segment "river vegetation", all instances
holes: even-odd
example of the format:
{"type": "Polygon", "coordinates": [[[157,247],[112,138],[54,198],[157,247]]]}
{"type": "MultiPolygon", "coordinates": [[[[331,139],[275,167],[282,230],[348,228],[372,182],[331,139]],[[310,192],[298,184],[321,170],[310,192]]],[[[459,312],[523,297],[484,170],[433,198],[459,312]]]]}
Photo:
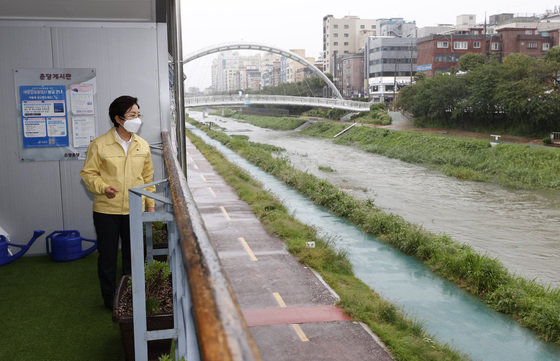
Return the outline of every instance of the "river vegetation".
{"type": "Polygon", "coordinates": [[[385,125],[390,125],[392,122],[392,118],[388,113],[386,107],[384,103],[378,103],[370,105],[370,111],[362,113],[355,114],[351,117],[351,121],[358,123],[366,124],[385,125]]]}
{"type": "Polygon", "coordinates": [[[483,54],[466,54],[459,59],[459,70],[444,74],[440,73],[430,78],[420,77],[415,84],[404,87],[399,92],[396,105],[415,116],[415,126],[450,128],[528,136],[547,137],[551,131],[560,131],[560,90],[559,86],[560,62],[560,48],[552,48],[541,58],[537,59],[521,54],[512,54],[504,58],[502,63],[495,59],[487,60],[483,54]]]}
{"type": "MultiPolygon", "coordinates": [[[[499,144],[493,148],[487,141],[428,134],[417,132],[398,131],[364,126],[352,128],[342,136],[335,139],[334,143],[358,147],[365,151],[401,160],[409,163],[420,164],[438,168],[442,173],[463,180],[482,181],[518,189],[545,189],[560,190],[560,153],[559,149],[513,144],[499,144]]],[[[237,118],[260,127],[287,130],[295,128],[302,124],[289,118],[288,122],[275,117],[238,116],[237,118]]],[[[332,122],[317,122],[300,132],[307,135],[332,139],[338,133],[348,126],[348,124],[332,122]]]]}
{"type": "Polygon", "coordinates": [[[263,128],[267,128],[277,130],[292,130],[296,128],[305,123],[305,120],[295,117],[273,117],[250,115],[241,114],[237,112],[230,110],[227,115],[223,114],[225,115],[243,122],[247,122],[256,126],[263,128]]]}
{"type": "MultiPolygon", "coordinates": [[[[445,174],[459,179],[488,182],[519,189],[547,189],[560,190],[560,153],[558,149],[514,144],[499,144],[493,147],[487,141],[428,134],[417,132],[398,131],[369,127],[355,127],[336,139],[335,143],[354,146],[366,151],[401,160],[410,163],[421,164],[438,168],[445,174]]],[[[349,125],[333,122],[318,122],[302,131],[303,134],[331,138],[349,125]]]]}
{"type": "MultiPolygon", "coordinates": [[[[468,360],[467,356],[461,354],[448,345],[441,345],[428,334],[419,321],[410,319],[394,305],[382,298],[353,274],[352,266],[345,252],[336,249],[331,241],[319,238],[315,229],[296,220],[279,200],[263,189],[262,185],[237,166],[227,161],[223,155],[188,131],[187,135],[194,144],[222,177],[234,188],[242,200],[246,202],[268,231],[276,235],[286,243],[288,251],[300,261],[316,270],[340,297],[339,306],[355,320],[366,323],[374,333],[381,338],[396,361],[423,361],[430,360],[439,361],[468,360]],[[315,241],[315,248],[306,248],[306,242],[315,241]]],[[[227,143],[246,144],[247,140],[237,137],[231,138],[224,134],[213,130],[206,130],[214,137],[227,143]]],[[[253,143],[245,150],[259,154],[270,154],[271,147],[253,143]]]]}
{"type": "MultiPolygon", "coordinates": [[[[375,206],[372,200],[357,200],[335,186],[310,174],[293,169],[285,159],[248,141],[246,136],[230,136],[214,130],[206,129],[207,133],[256,165],[280,179],[306,196],[316,204],[325,207],[336,215],[347,219],[368,233],[391,245],[397,249],[422,261],[435,273],[454,282],[464,289],[477,296],[491,307],[498,311],[513,317],[522,325],[535,331],[537,335],[547,341],[560,343],[560,290],[542,285],[513,275],[496,259],[476,252],[470,246],[456,242],[446,235],[437,235],[427,231],[418,225],[408,222],[398,215],[387,213],[375,206]]],[[[477,146],[467,143],[463,148],[463,152],[477,146]]],[[[524,158],[518,158],[518,165],[522,164],[524,158]]]]}

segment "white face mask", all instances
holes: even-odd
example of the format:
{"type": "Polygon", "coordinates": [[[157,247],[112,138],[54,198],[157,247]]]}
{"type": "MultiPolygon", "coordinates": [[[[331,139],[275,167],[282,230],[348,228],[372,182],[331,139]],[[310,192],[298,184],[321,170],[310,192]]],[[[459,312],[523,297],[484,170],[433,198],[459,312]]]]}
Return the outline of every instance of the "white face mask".
{"type": "Polygon", "coordinates": [[[122,125],[125,130],[132,133],[137,133],[139,129],[142,124],[142,122],[140,118],[133,118],[135,119],[130,119],[125,121],[123,125],[122,125]]]}

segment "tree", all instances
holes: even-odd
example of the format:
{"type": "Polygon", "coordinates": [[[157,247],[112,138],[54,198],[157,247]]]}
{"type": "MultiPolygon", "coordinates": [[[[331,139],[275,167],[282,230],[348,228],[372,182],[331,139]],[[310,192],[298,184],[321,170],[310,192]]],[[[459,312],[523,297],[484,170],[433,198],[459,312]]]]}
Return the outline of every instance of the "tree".
{"type": "Polygon", "coordinates": [[[458,62],[459,70],[464,71],[468,71],[476,68],[481,65],[485,64],[485,58],[484,54],[483,54],[468,53],[460,57],[458,62]]]}

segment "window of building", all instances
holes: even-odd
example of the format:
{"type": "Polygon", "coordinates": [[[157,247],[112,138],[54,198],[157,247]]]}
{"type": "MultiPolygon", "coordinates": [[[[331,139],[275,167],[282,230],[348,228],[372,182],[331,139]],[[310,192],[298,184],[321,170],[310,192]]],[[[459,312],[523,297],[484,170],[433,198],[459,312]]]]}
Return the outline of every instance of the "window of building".
{"type": "Polygon", "coordinates": [[[371,29],[376,29],[376,25],[371,25],[371,29]]]}
{"type": "Polygon", "coordinates": [[[349,29],[349,25],[348,24],[344,24],[344,29],[349,29]]]}
{"type": "Polygon", "coordinates": [[[473,42],[473,48],[481,48],[481,42],[477,41],[473,42]]]}
{"type": "Polygon", "coordinates": [[[371,85],[370,87],[370,91],[373,92],[378,92],[379,90],[379,86],[377,85],[371,85]]]}
{"type": "Polygon", "coordinates": [[[454,49],[464,50],[468,49],[468,42],[464,41],[455,41],[454,44],[454,49]]]}
{"type": "Polygon", "coordinates": [[[533,30],[525,30],[525,34],[528,35],[533,35],[533,30]]]}
{"type": "Polygon", "coordinates": [[[349,44],[349,42],[344,42],[344,46],[348,46],[349,44]]]}
{"type": "Polygon", "coordinates": [[[334,29],[338,29],[338,24],[334,24],[333,27],[334,29]]]}
{"type": "Polygon", "coordinates": [[[344,33],[344,37],[347,38],[349,37],[349,34],[348,33],[344,33]]]}
{"type": "Polygon", "coordinates": [[[438,41],[437,44],[437,48],[448,48],[448,46],[449,46],[447,41],[438,41]]]}
{"type": "Polygon", "coordinates": [[[536,49],[538,47],[538,43],[535,41],[531,41],[527,43],[527,48],[532,49],[536,49]]]}
{"type": "Polygon", "coordinates": [[[499,43],[497,42],[492,42],[491,45],[491,50],[499,50],[499,43]]]}
{"type": "Polygon", "coordinates": [[[542,50],[545,51],[549,50],[550,44],[548,43],[543,43],[542,46],[542,50]]]}
{"type": "Polygon", "coordinates": [[[360,29],[365,29],[365,25],[360,25],[360,29]]]}
{"type": "Polygon", "coordinates": [[[333,42],[333,46],[338,46],[338,42],[333,42]]]}
{"type": "Polygon", "coordinates": [[[345,54],[349,54],[349,51],[345,50],[344,53],[345,54]]]}
{"type": "Polygon", "coordinates": [[[333,37],[337,38],[338,37],[338,33],[333,33],[333,37]]]}

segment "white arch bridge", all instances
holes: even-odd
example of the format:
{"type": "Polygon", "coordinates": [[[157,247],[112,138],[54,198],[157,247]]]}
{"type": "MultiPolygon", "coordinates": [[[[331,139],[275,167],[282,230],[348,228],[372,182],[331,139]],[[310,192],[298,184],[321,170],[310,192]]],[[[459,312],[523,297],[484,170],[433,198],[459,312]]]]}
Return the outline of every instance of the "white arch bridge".
{"type": "Polygon", "coordinates": [[[187,56],[183,60],[183,65],[204,56],[220,52],[236,50],[254,50],[275,53],[293,60],[307,66],[318,76],[323,80],[332,91],[336,98],[301,97],[273,95],[250,95],[241,97],[237,96],[222,96],[185,97],[185,107],[205,106],[234,105],[234,106],[256,104],[266,104],[299,105],[316,107],[333,108],[361,112],[369,111],[369,107],[371,103],[344,100],[337,88],[327,76],[306,59],[292,52],[268,45],[256,43],[243,42],[245,43],[231,43],[215,45],[195,52],[187,56]]]}
{"type": "Polygon", "coordinates": [[[303,106],[320,107],[333,109],[333,108],[357,112],[366,112],[370,110],[371,103],[333,98],[307,97],[271,95],[250,94],[246,94],[241,96],[237,95],[220,95],[193,97],[184,97],[184,103],[185,107],[227,106],[248,106],[252,104],[269,104],[288,105],[303,106]]]}

